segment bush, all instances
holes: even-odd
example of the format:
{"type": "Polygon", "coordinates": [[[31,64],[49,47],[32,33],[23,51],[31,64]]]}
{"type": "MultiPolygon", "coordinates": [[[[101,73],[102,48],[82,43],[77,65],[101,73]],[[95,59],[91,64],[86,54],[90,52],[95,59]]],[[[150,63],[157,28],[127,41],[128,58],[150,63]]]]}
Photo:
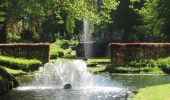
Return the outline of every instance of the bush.
{"type": "Polygon", "coordinates": [[[69,46],[69,41],[67,40],[63,40],[61,43],[60,47],[63,49],[68,49],[70,45],[69,46]]]}
{"type": "Polygon", "coordinates": [[[134,67],[138,67],[136,68],[143,67],[153,67],[151,68],[156,67],[157,67],[157,62],[155,60],[151,59],[146,59],[144,60],[137,60],[130,62],[129,66],[134,67]]]}
{"type": "Polygon", "coordinates": [[[57,59],[59,57],[64,57],[62,56],[69,57],[75,57],[76,55],[75,51],[72,50],[71,45],[73,47],[77,45],[78,42],[74,40],[56,40],[56,42],[52,44],[50,54],[50,58],[53,59],[57,59]]]}
{"type": "Polygon", "coordinates": [[[54,49],[52,49],[54,50],[50,52],[50,58],[53,59],[57,59],[59,57],[63,57],[64,55],[64,50],[60,48],[56,49],[58,48],[54,49]]]}
{"type": "Polygon", "coordinates": [[[165,58],[159,59],[157,60],[158,66],[162,71],[166,73],[170,73],[170,57],[165,58]]]}
{"type": "Polygon", "coordinates": [[[156,60],[150,59],[141,60],[137,61],[132,61],[128,66],[139,68],[148,67],[150,68],[151,66],[152,68],[156,67],[160,69],[165,73],[166,73],[170,74],[170,57],[165,57],[167,58],[160,58],[156,60]]]}
{"type": "Polygon", "coordinates": [[[20,69],[24,71],[33,71],[38,69],[38,67],[40,67],[42,63],[41,62],[41,61],[33,59],[31,60],[20,58],[15,58],[3,56],[0,56],[0,65],[8,67],[12,69],[20,69]]]}
{"type": "Polygon", "coordinates": [[[76,52],[74,51],[70,48],[68,50],[67,48],[64,52],[64,56],[67,57],[76,57],[76,52]]]}

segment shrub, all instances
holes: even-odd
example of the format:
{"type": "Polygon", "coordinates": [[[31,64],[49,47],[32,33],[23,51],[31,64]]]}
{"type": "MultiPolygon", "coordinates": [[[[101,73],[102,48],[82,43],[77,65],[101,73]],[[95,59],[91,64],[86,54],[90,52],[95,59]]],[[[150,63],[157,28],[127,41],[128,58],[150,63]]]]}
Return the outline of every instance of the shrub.
{"type": "Polygon", "coordinates": [[[67,48],[64,52],[64,56],[67,57],[75,57],[76,53],[74,53],[74,52],[70,47],[68,50],[67,48]]]}
{"type": "Polygon", "coordinates": [[[151,59],[146,59],[144,60],[137,60],[130,62],[129,66],[134,67],[138,67],[136,68],[143,67],[153,67],[151,68],[156,67],[157,67],[157,62],[155,60],[151,59]]]}
{"type": "Polygon", "coordinates": [[[64,55],[64,50],[60,48],[56,49],[58,48],[54,49],[52,49],[54,50],[50,52],[50,57],[51,59],[55,59],[59,57],[63,57],[64,55]]]}
{"type": "Polygon", "coordinates": [[[50,58],[52,59],[56,59],[56,58],[65,56],[66,57],[75,57],[76,55],[75,51],[73,51],[71,47],[72,47],[76,46],[78,42],[74,40],[56,40],[56,42],[52,44],[50,54],[50,58]]]}
{"type": "Polygon", "coordinates": [[[70,45],[69,46],[69,41],[67,40],[63,40],[61,43],[60,47],[63,49],[68,49],[70,45]]]}
{"type": "Polygon", "coordinates": [[[53,52],[51,53],[50,54],[50,59],[57,59],[58,57],[58,53],[57,52],[53,52]]]}
{"type": "Polygon", "coordinates": [[[167,58],[160,58],[156,60],[150,59],[140,60],[136,61],[132,61],[129,65],[129,66],[138,68],[149,67],[149,68],[152,67],[152,68],[156,67],[160,68],[163,72],[170,74],[170,57],[165,57],[167,58]]]}
{"type": "Polygon", "coordinates": [[[165,58],[159,59],[157,60],[158,66],[162,71],[166,73],[170,73],[170,57],[165,58]]]}
{"type": "Polygon", "coordinates": [[[24,71],[32,71],[37,70],[40,65],[41,67],[42,62],[41,64],[41,61],[33,59],[30,60],[21,58],[15,58],[3,56],[0,56],[0,65],[10,67],[8,68],[15,69],[20,69],[24,71]]]}

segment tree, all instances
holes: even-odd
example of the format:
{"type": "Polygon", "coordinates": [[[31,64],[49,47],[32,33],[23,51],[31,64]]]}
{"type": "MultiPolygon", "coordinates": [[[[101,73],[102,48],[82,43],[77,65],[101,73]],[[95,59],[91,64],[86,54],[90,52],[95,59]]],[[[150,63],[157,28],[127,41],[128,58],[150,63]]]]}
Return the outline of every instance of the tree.
{"type": "Polygon", "coordinates": [[[166,37],[168,36],[169,38],[169,31],[168,33],[169,29],[168,28],[170,25],[168,25],[169,21],[168,18],[170,11],[169,13],[170,6],[169,8],[170,2],[167,0],[146,0],[145,3],[145,4],[139,12],[140,16],[141,14],[142,19],[142,23],[136,27],[137,32],[143,35],[143,37],[145,37],[144,41],[157,42],[162,42],[166,41],[166,37]]]}
{"type": "Polygon", "coordinates": [[[138,23],[138,21],[137,20],[139,16],[137,10],[138,9],[140,8],[137,8],[138,6],[135,7],[135,3],[136,5],[137,3],[131,0],[119,0],[120,2],[118,6],[116,11],[114,12],[112,13],[114,13],[113,16],[115,31],[117,33],[122,33],[123,35],[122,39],[124,42],[128,42],[131,41],[130,38],[133,34],[134,32],[134,28],[138,23]]]}

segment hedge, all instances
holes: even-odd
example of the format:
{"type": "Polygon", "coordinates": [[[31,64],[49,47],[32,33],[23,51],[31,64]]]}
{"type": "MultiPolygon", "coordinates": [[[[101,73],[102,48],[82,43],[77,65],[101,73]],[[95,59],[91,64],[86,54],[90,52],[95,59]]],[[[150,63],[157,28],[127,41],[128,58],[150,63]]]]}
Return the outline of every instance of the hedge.
{"type": "Polygon", "coordinates": [[[42,62],[38,60],[32,59],[31,60],[20,58],[15,58],[3,56],[0,56],[0,65],[8,67],[12,69],[20,69],[24,71],[33,71],[38,69],[38,66],[39,68],[42,64],[42,62]]]}
{"type": "Polygon", "coordinates": [[[14,43],[10,44],[0,44],[0,55],[5,56],[7,56],[17,58],[32,59],[37,59],[39,60],[44,64],[49,62],[49,58],[50,44],[46,43],[14,43]]]}
{"type": "Polygon", "coordinates": [[[170,43],[111,43],[109,44],[109,48],[111,59],[111,61],[113,65],[122,65],[127,64],[132,61],[136,60],[149,59],[155,59],[164,58],[170,56],[170,43]]]}

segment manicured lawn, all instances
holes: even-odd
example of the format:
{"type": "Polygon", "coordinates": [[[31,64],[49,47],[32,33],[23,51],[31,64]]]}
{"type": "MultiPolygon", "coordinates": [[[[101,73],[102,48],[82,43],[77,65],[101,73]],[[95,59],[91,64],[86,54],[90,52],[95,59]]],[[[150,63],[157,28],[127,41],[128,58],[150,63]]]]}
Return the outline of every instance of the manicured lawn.
{"type": "Polygon", "coordinates": [[[139,89],[139,90],[138,94],[133,97],[132,100],[170,100],[170,84],[164,84],[166,85],[161,85],[155,86],[144,88],[139,89]]]}
{"type": "MultiPolygon", "coordinates": [[[[88,64],[89,63],[93,63],[104,62],[110,62],[110,58],[91,58],[87,59],[88,64]]],[[[83,60],[85,58],[69,58],[63,57],[65,58],[57,58],[60,60],[83,60]]],[[[50,62],[53,62],[57,60],[58,59],[50,59],[50,62]]]]}
{"type": "Polygon", "coordinates": [[[93,73],[96,73],[105,71],[106,66],[100,66],[98,67],[88,67],[88,70],[93,73]]]}
{"type": "Polygon", "coordinates": [[[87,60],[89,64],[90,63],[97,63],[102,62],[102,63],[106,62],[110,62],[110,58],[91,58],[87,60]]]}
{"type": "Polygon", "coordinates": [[[164,72],[160,69],[156,67],[155,68],[147,67],[138,68],[122,66],[117,66],[119,67],[115,66],[108,66],[106,69],[107,72],[116,73],[127,73],[131,74],[135,73],[144,74],[164,74],[164,72]]]}

